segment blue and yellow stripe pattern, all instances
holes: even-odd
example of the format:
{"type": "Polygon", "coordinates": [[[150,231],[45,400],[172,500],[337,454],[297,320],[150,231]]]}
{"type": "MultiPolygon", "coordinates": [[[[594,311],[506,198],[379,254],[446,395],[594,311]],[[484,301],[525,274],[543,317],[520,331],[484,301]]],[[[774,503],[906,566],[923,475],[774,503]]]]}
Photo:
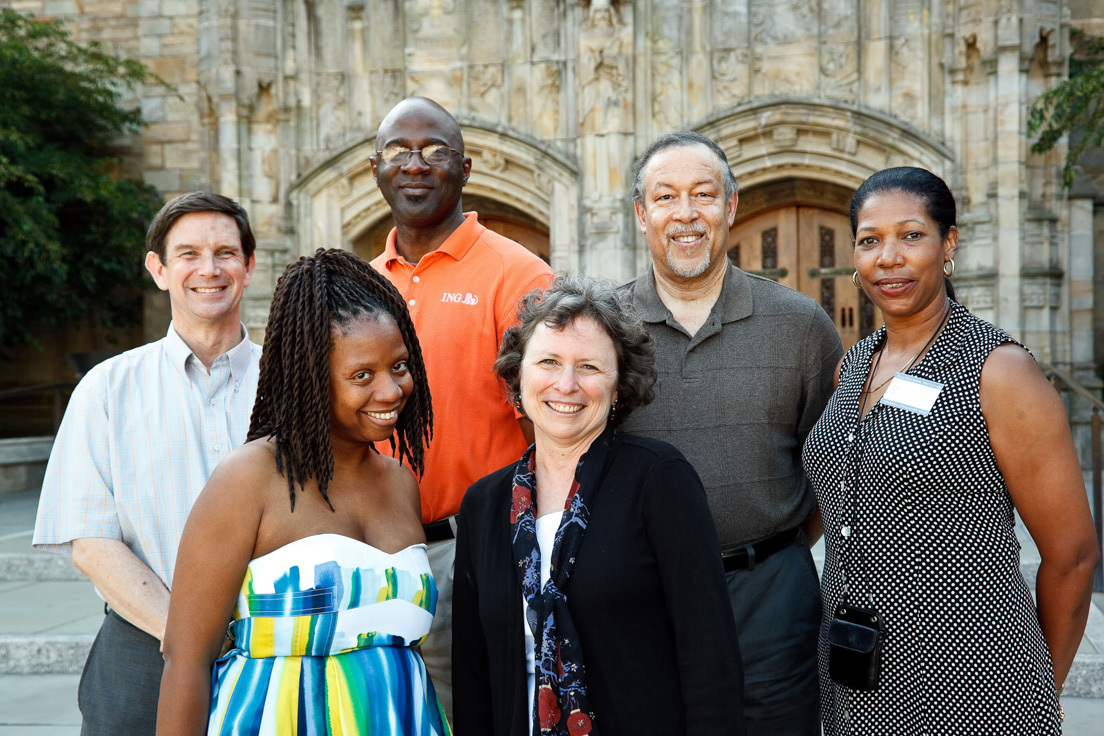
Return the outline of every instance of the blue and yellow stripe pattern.
{"type": "Polygon", "coordinates": [[[452,734],[416,647],[426,639],[436,606],[437,591],[422,544],[390,555],[358,541],[336,535],[316,535],[288,545],[249,564],[231,628],[237,646],[214,665],[208,736],[299,735],[370,736],[400,734],[442,736],[452,734]]]}

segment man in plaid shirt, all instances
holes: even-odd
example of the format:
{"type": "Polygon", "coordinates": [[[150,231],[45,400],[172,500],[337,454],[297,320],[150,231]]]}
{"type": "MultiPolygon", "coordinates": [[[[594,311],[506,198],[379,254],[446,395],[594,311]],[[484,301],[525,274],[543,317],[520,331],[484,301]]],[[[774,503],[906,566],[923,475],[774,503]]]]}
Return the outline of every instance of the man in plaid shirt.
{"type": "Polygon", "coordinates": [[[53,447],[42,488],[33,545],[43,550],[72,553],[73,564],[89,577],[106,603],[104,620],[85,665],[77,697],[83,718],[82,735],[153,734],[163,661],[160,652],[177,549],[188,512],[217,463],[245,440],[256,389],[261,348],[250,341],[240,317],[240,301],[253,273],[255,241],[245,211],[234,201],[217,194],[194,192],[171,199],[156,216],[147,233],[146,266],[160,289],[169,292],[172,322],[165,337],[94,366],[75,389],[53,447]]]}

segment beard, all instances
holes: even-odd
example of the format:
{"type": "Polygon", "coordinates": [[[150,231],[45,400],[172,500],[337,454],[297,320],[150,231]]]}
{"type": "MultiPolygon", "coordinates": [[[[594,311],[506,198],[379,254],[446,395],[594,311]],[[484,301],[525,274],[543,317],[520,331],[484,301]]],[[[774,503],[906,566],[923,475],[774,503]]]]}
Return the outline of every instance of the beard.
{"type": "MultiPolygon", "coordinates": [[[[668,268],[674,273],[683,278],[694,278],[704,273],[711,266],[711,250],[706,247],[700,260],[695,263],[688,263],[684,261],[679,261],[673,251],[673,247],[669,239],[666,251],[668,268]]],[[[704,232],[696,230],[681,230],[669,234],[668,238],[675,235],[692,233],[698,235],[704,235],[704,232]]]]}
{"type": "Polygon", "coordinates": [[[695,264],[683,264],[678,262],[668,250],[667,263],[672,272],[684,278],[694,278],[701,275],[708,269],[711,264],[711,254],[707,251],[699,262],[695,264]]]}

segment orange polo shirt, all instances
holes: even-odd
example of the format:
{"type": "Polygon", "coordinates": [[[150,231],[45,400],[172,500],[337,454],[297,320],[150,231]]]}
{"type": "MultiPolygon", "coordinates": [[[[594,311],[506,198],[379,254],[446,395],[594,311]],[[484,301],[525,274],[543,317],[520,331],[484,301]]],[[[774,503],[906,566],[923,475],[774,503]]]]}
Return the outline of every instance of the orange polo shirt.
{"type": "MultiPolygon", "coordinates": [[[[423,352],[432,399],[434,416],[433,437],[425,458],[425,473],[420,482],[423,522],[433,522],[457,513],[464,493],[472,482],[520,458],[527,446],[512,405],[506,400],[504,387],[492,369],[504,331],[516,321],[517,301],[528,292],[547,287],[554,273],[546,263],[519,244],[485,228],[473,211],[442,245],[412,266],[396,251],[396,230],[390,232],[384,252],[370,263],[396,286],[407,302],[423,352]]],[[[390,455],[389,442],[376,443],[380,451],[390,455]]]]}

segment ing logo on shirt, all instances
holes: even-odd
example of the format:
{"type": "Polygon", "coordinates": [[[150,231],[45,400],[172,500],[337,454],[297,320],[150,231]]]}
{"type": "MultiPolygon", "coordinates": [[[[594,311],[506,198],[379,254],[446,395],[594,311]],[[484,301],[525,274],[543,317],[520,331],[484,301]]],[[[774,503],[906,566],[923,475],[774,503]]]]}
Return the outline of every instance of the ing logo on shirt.
{"type": "Polygon", "coordinates": [[[478,304],[478,297],[470,292],[466,293],[454,292],[456,293],[444,292],[441,301],[449,303],[458,303],[470,305],[474,305],[478,304]]]}

